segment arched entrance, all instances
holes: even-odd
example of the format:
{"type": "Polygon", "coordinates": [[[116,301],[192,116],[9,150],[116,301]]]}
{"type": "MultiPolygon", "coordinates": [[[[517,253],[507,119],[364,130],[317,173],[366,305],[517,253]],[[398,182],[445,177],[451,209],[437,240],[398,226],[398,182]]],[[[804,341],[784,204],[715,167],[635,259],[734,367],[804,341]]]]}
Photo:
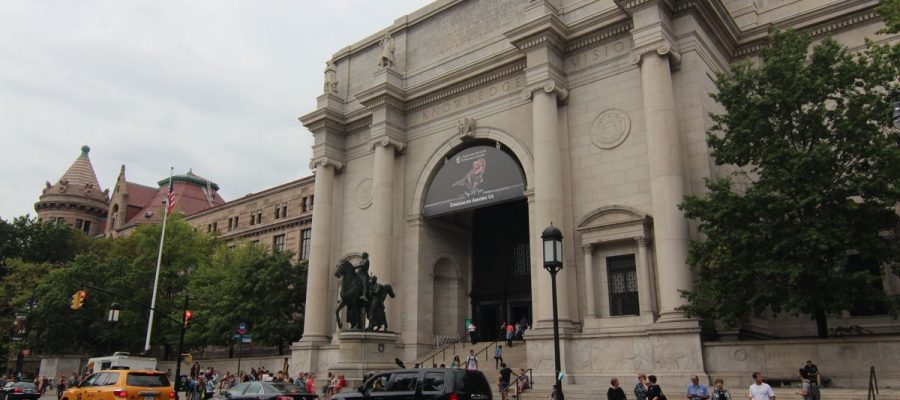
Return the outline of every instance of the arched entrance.
{"type": "MultiPolygon", "coordinates": [[[[435,235],[445,242],[442,247],[457,249],[455,256],[468,266],[465,275],[454,281],[440,260],[434,267],[434,318],[441,318],[438,313],[453,317],[474,320],[482,341],[499,338],[501,322],[532,321],[529,240],[529,214],[524,192],[527,187],[521,165],[515,155],[498,141],[474,140],[448,152],[434,173],[424,194],[423,214],[430,225],[454,232],[446,235],[435,235]],[[464,301],[448,301],[447,293],[458,293],[457,288],[465,288],[468,296],[464,301]],[[458,307],[452,313],[447,307],[458,307]]],[[[451,331],[459,333],[465,328],[461,325],[445,326],[436,320],[434,326],[436,336],[451,331]]]]}

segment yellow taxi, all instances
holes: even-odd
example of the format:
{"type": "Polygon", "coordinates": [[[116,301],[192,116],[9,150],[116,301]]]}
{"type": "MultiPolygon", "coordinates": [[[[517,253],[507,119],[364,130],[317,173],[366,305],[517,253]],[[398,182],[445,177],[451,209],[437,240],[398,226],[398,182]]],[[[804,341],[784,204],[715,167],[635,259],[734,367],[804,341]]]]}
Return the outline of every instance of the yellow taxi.
{"type": "Polygon", "coordinates": [[[167,375],[159,371],[149,370],[112,369],[98,371],[90,375],[75,387],[66,390],[62,396],[62,400],[174,400],[176,396],[173,385],[167,375]]]}

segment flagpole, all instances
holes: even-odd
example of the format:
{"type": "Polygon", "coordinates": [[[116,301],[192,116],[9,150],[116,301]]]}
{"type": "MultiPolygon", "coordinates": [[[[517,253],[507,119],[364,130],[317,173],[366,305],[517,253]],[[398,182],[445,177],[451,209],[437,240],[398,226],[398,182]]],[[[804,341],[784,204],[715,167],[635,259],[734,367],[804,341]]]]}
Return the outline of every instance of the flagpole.
{"type": "MultiPolygon", "coordinates": [[[[160,274],[161,260],[165,235],[167,217],[169,209],[169,202],[171,201],[171,197],[167,192],[165,207],[164,206],[162,228],[154,281],[148,324],[144,348],[145,353],[149,351],[151,347],[151,339],[157,294],[159,278],[160,274]]],[[[169,192],[173,191],[172,184],[172,180],[174,172],[174,167],[170,167],[169,192]]]]}

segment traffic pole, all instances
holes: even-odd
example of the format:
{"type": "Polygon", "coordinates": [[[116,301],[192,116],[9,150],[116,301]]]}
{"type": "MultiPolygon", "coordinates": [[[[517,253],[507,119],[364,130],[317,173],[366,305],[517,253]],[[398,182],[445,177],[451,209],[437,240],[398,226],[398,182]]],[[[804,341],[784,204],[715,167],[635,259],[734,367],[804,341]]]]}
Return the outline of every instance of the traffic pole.
{"type": "Polygon", "coordinates": [[[186,313],[188,309],[189,295],[185,289],[184,303],[182,315],[182,321],[178,346],[177,362],[175,374],[175,382],[174,386],[176,394],[176,400],[180,399],[181,381],[180,375],[181,369],[184,339],[186,328],[185,324],[187,319],[186,317],[186,313]]]}

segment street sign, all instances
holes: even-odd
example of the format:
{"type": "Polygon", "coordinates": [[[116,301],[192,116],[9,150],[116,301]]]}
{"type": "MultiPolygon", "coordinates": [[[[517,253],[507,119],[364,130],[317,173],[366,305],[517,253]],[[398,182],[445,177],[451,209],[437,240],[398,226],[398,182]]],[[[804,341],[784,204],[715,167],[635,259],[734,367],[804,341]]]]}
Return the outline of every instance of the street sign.
{"type": "Polygon", "coordinates": [[[235,335],[234,334],[233,339],[242,343],[251,343],[252,341],[252,335],[247,334],[249,335],[235,335]]]}
{"type": "Polygon", "coordinates": [[[237,329],[237,333],[241,335],[245,335],[247,332],[247,324],[243,322],[240,322],[237,329]]]}

